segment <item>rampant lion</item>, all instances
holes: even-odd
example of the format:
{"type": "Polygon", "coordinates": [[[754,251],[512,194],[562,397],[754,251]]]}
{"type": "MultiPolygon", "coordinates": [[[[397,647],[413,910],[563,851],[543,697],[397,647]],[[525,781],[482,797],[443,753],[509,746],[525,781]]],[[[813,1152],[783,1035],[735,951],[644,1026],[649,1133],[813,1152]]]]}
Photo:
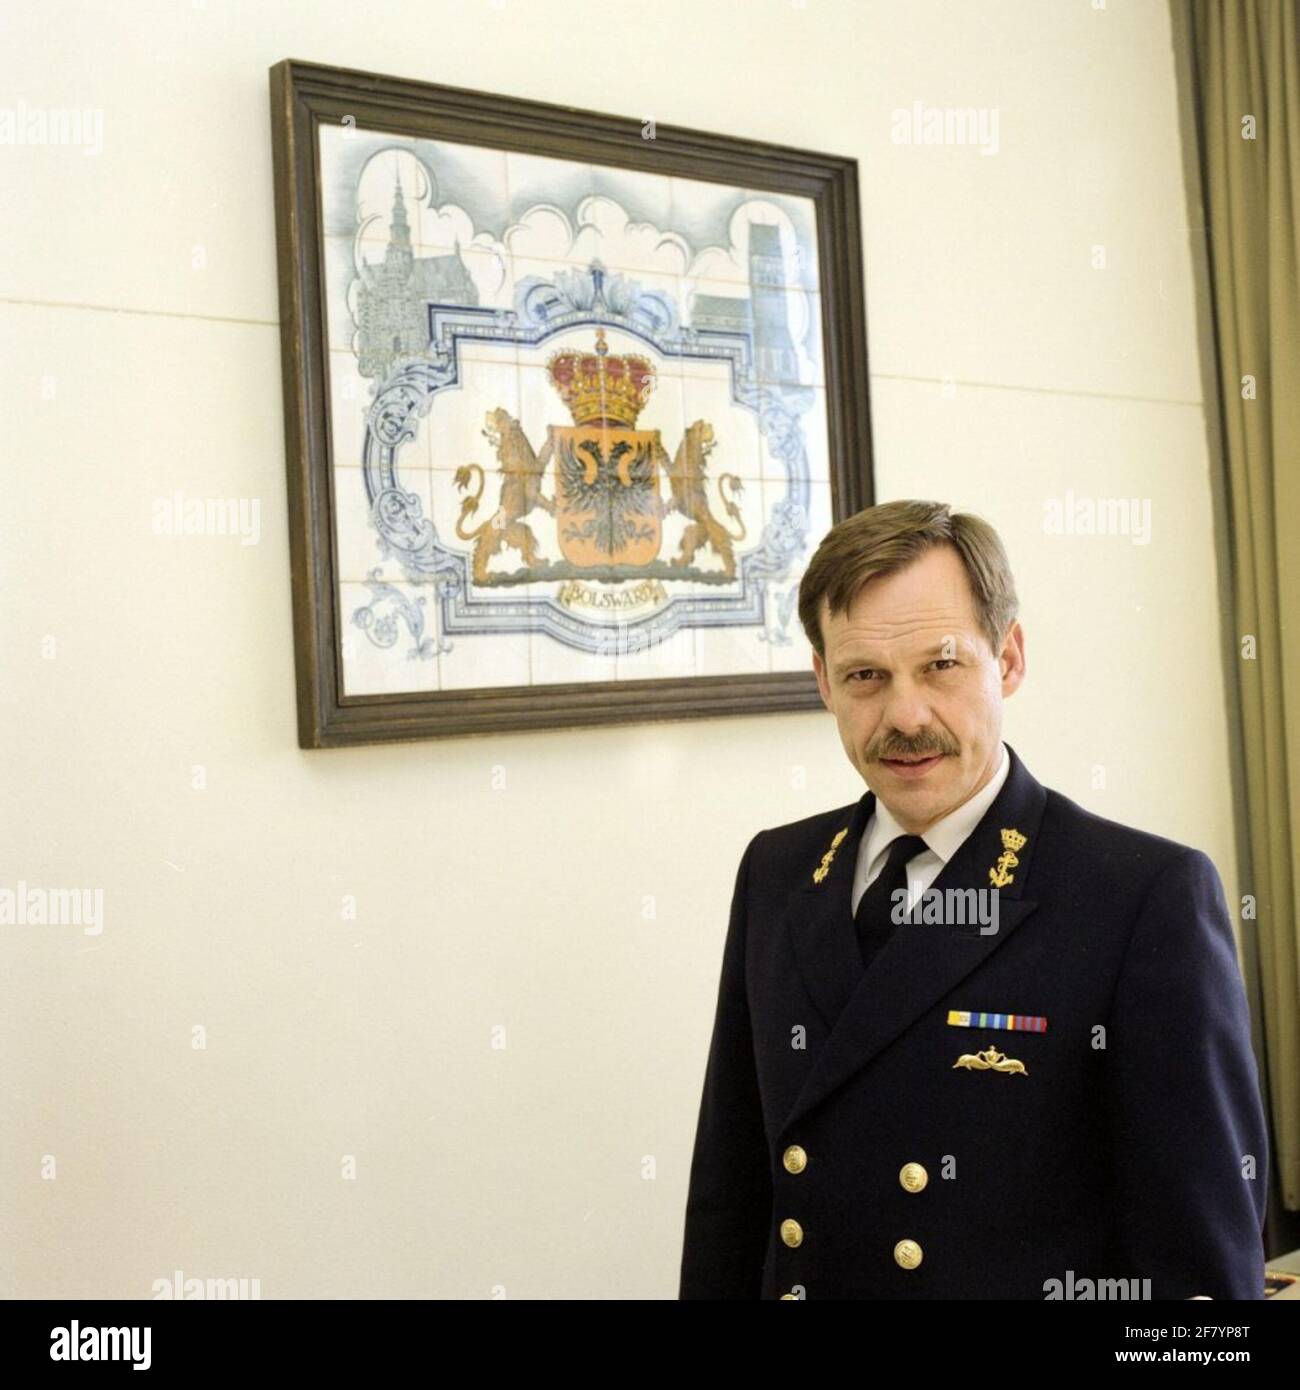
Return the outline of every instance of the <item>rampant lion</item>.
{"type": "Polygon", "coordinates": [[[719,491],[726,511],[739,526],[739,532],[731,533],[711,514],[705,490],[707,459],[715,446],[714,430],[707,421],[701,419],[689,424],[671,464],[665,451],[658,449],[660,462],[671,483],[671,501],[667,509],[679,511],[691,520],[682,535],[679,552],[670,563],[673,568],[686,568],[703,545],[709,544],[721,558],[728,578],[736,572],[733,542],[744,539],[747,532],[734,497],[743,491],[743,482],[736,474],[724,473],[718,479],[719,491]],[[730,483],[729,494],[722,486],[730,483]]]}
{"type": "Polygon", "coordinates": [[[501,407],[487,411],[483,433],[497,451],[502,479],[499,506],[491,518],[467,533],[462,524],[477,511],[488,478],[477,462],[456,469],[455,484],[462,492],[469,488],[474,473],[479,474],[477,491],[463,500],[455,528],[458,538],[474,541],[472,572],[475,583],[489,584],[488,561],[506,547],[520,550],[529,569],[539,562],[537,542],[532,530],[522,519],[538,506],[554,515],[554,501],[541,495],[541,485],[553,450],[549,438],[540,456],[535,454],[519,421],[501,407]]]}

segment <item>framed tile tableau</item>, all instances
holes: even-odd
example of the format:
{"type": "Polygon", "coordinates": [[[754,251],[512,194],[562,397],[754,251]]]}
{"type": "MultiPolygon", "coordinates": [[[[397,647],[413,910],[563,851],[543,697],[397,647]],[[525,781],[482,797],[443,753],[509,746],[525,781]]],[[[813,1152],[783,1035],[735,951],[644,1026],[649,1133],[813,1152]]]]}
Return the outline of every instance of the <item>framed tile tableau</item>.
{"type": "Polygon", "coordinates": [[[872,501],[865,325],[855,160],[571,108],[285,60],[270,69],[300,745],[314,747],[518,729],[820,708],[809,650],[795,611],[799,579],[818,540],[835,521],[872,501]]]}

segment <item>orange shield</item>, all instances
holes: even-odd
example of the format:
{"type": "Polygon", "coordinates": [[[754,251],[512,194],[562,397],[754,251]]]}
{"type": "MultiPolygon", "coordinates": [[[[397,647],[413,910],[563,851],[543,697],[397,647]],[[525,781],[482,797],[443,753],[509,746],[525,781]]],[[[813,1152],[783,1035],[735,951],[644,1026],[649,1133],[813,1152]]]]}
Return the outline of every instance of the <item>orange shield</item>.
{"type": "Polygon", "coordinates": [[[590,425],[548,427],[555,455],[556,521],[560,548],[565,558],[576,566],[644,565],[654,561],[660,551],[662,504],[659,491],[659,432],[590,425]]]}

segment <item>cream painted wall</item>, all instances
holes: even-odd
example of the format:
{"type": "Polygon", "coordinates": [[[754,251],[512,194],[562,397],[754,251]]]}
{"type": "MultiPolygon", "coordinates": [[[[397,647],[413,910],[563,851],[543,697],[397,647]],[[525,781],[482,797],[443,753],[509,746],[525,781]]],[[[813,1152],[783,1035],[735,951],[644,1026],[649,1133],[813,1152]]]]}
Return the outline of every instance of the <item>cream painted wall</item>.
{"type": "Polygon", "coordinates": [[[978,6],[929,0],[659,0],[647,7],[552,2],[38,4],[15,0],[0,17],[2,104],[102,109],[103,150],[0,146],[0,386],[6,441],[0,603],[4,650],[2,885],[102,885],[105,928],[0,927],[1,1295],[145,1297],[163,1276],[258,1277],[263,1296],[673,1297],[686,1179],[732,880],[740,852],[754,831],[846,803],[861,793],[828,714],[752,718],[305,753],[296,748],[266,69],[286,56],[533,97],[857,156],[861,166],[878,497],[933,496],[982,513],[1003,531],[1020,582],[1031,674],[1007,711],[1007,736],[1042,780],[1099,812],[1204,847],[1235,884],[1211,513],[1168,21],[1164,0],[1018,0],[978,6]],[[151,502],[180,488],[190,495],[260,498],[261,542],[153,536],[151,502]],[[1044,501],[1066,494],[1150,499],[1152,542],[1045,535],[1044,501]],[[999,151],[891,143],[891,112],[915,103],[997,109],[999,151]],[[599,49],[575,39],[614,26],[599,49]]]}

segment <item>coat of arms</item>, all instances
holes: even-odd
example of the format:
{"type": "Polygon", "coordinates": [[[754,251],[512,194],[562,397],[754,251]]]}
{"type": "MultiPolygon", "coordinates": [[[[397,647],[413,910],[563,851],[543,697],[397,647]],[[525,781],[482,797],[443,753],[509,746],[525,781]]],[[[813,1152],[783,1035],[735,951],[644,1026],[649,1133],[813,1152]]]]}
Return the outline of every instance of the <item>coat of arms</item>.
{"type": "Polygon", "coordinates": [[[724,508],[736,527],[730,530],[712,513],[707,496],[707,459],[714,446],[714,431],[706,420],[691,423],[671,460],[657,430],[638,430],[636,423],[656,384],[655,366],[641,355],[610,355],[603,328],[598,328],[592,353],[569,349],[553,354],[547,364],[548,379],[571,413],[572,425],[549,425],[540,454],[535,452],[520,422],[501,407],[488,411],[483,432],[497,452],[501,489],[495,514],[471,530],[464,523],[477,512],[487,484],[485,469],[473,462],[456,470],[456,485],[463,492],[476,489],[463,499],[455,534],[474,543],[472,573],[476,585],[513,584],[545,578],[581,577],[610,581],[649,576],[728,580],[735,575],[734,544],[747,534],[736,499],[744,482],[732,472],[719,475],[718,486],[724,508]],[[554,517],[562,560],[546,561],[526,517],[538,508],[554,517]],[[676,555],[666,564],[660,559],[665,515],[678,511],[688,519],[676,555]],[[513,573],[489,571],[488,561],[508,548],[519,552],[524,565],[513,573]],[[707,545],[720,558],[722,568],[703,571],[692,566],[696,553],[707,545]],[[553,496],[543,496],[543,485],[554,461],[553,496]],[[669,498],[662,497],[662,481],[668,482],[669,498]]]}

